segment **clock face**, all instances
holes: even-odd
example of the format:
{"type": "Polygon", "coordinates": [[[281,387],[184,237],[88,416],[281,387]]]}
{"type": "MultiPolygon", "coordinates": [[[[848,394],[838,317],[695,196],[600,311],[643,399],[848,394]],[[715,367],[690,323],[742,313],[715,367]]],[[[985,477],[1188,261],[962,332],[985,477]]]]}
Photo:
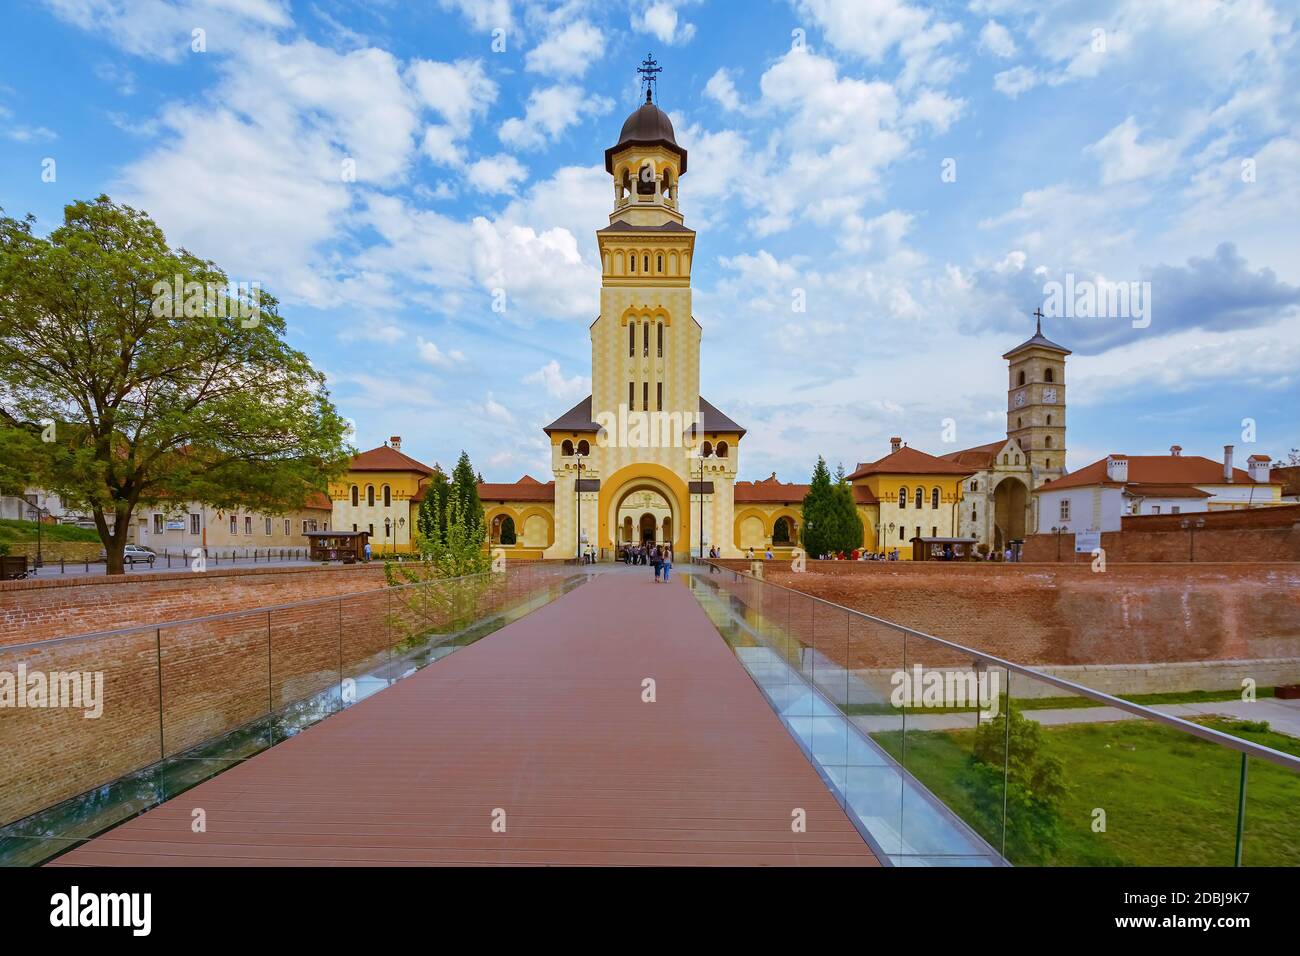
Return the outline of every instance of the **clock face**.
{"type": "Polygon", "coordinates": [[[1057,396],[1056,388],[1046,388],[1043,393],[1043,401],[1049,403],[1055,403],[1057,396]]]}
{"type": "Polygon", "coordinates": [[[1016,407],[1020,407],[1024,405],[1026,400],[1026,393],[1022,390],[1014,394],[1014,404],[1016,407]]]}

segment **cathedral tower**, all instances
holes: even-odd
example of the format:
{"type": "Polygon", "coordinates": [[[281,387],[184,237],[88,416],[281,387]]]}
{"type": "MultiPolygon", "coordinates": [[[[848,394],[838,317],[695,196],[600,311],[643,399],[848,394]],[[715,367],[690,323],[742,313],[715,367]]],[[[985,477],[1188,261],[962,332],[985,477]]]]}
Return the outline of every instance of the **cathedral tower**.
{"type": "Polygon", "coordinates": [[[1041,328],[1042,312],[1037,310],[1036,335],[1003,355],[1008,362],[1009,377],[1007,419],[1007,437],[1016,440],[1027,456],[1033,488],[1037,490],[1044,482],[1066,474],[1066,421],[1065,358],[1072,352],[1043,336],[1041,328]]]}

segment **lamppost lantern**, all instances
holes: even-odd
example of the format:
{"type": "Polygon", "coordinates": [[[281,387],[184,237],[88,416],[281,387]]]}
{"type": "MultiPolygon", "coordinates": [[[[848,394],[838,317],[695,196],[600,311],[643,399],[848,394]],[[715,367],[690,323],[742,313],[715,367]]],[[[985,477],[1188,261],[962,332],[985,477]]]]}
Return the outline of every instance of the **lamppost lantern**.
{"type": "Polygon", "coordinates": [[[705,544],[703,515],[704,495],[704,477],[705,459],[713,457],[712,452],[705,453],[702,446],[696,446],[693,456],[697,459],[699,466],[698,494],[699,498],[699,557],[703,561],[705,544]]]}
{"type": "Polygon", "coordinates": [[[583,456],[581,452],[575,452],[577,475],[575,482],[575,500],[577,512],[577,535],[576,556],[579,563],[583,562],[583,543],[587,540],[582,528],[581,497],[581,484],[582,460],[583,456]]]}

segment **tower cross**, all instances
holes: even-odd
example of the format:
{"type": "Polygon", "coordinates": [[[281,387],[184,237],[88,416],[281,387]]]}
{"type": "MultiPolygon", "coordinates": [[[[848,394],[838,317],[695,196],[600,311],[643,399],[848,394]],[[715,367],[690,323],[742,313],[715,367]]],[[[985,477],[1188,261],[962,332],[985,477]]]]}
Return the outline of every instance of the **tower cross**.
{"type": "Polygon", "coordinates": [[[1033,314],[1036,318],[1036,334],[1041,335],[1041,320],[1044,315],[1040,305],[1033,314]]]}
{"type": "Polygon", "coordinates": [[[646,59],[641,63],[636,72],[641,75],[641,84],[645,94],[646,103],[652,102],[652,93],[657,90],[657,74],[663,71],[654,59],[652,53],[648,53],[646,59]]]}

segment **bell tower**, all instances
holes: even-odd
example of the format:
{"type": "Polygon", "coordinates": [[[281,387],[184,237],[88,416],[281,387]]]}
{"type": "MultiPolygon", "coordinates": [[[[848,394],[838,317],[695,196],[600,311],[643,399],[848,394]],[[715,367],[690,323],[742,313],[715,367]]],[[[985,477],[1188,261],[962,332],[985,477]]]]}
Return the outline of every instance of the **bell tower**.
{"type": "Polygon", "coordinates": [[[1065,363],[1070,351],[1043,336],[1041,326],[1042,308],[1035,310],[1036,331],[1033,337],[1003,355],[1008,362],[1009,377],[1006,437],[1016,440],[1028,458],[1033,489],[1066,473],[1066,410],[1065,363]]]}
{"type": "Polygon", "coordinates": [[[639,67],[645,99],[626,119],[616,144],[605,150],[605,166],[612,180],[613,205],[607,226],[596,231],[602,266],[601,314],[591,328],[593,383],[593,414],[618,411],[695,413],[699,407],[699,362],[700,328],[692,317],[690,280],[696,232],[685,226],[680,206],[680,180],[687,170],[687,151],[677,144],[671,120],[654,101],[660,68],[650,55],[639,67]]]}

